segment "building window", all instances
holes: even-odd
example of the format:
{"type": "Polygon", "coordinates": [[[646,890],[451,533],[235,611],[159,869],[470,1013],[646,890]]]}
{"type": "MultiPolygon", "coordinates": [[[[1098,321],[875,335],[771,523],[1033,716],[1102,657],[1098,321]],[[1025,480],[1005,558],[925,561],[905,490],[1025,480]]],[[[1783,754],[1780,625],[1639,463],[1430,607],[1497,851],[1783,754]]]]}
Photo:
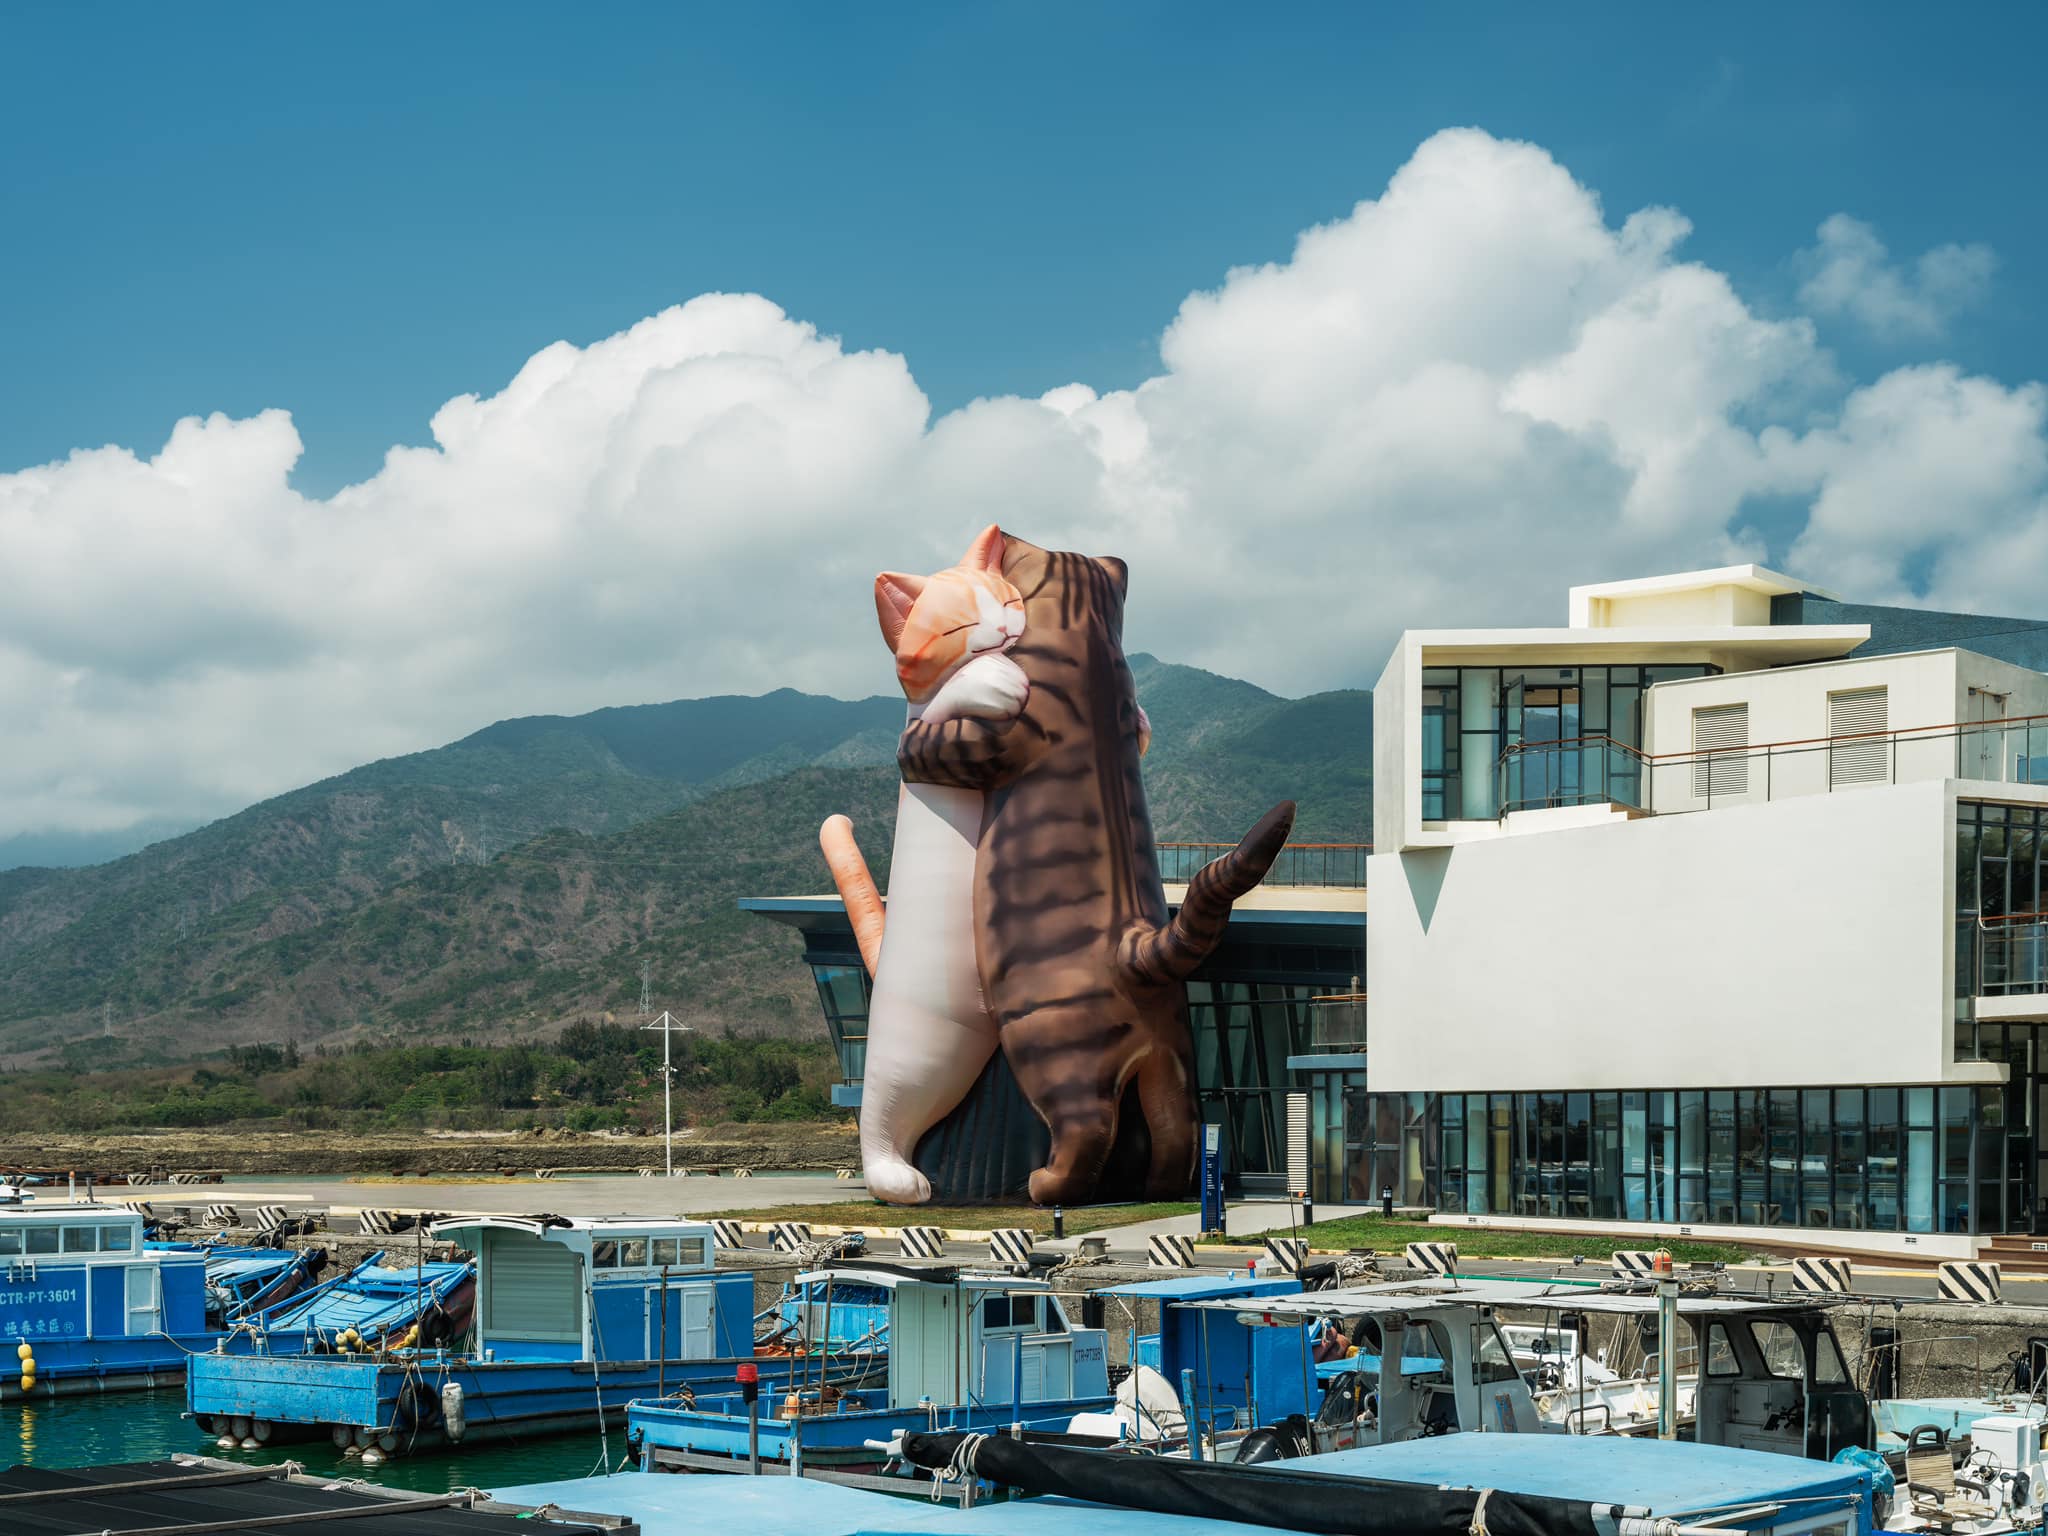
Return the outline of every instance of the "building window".
{"type": "Polygon", "coordinates": [[[1694,709],[1692,725],[1692,746],[1695,756],[1692,766],[1693,796],[1710,802],[1748,792],[1748,704],[1744,702],[1694,709]]]}
{"type": "Polygon", "coordinates": [[[823,1007],[829,1034],[840,1057],[842,1074],[847,1082],[859,1082],[864,1076],[869,1001],[871,986],[864,965],[813,964],[813,971],[823,1007]]]}
{"type": "Polygon", "coordinates": [[[1421,813],[1424,821],[1491,820],[1507,809],[1604,802],[1641,806],[1646,789],[1641,778],[1642,698],[1656,682],[1711,675],[1719,669],[1706,665],[1593,667],[1428,667],[1421,672],[1421,813]]]}
{"type": "Polygon", "coordinates": [[[1447,1212],[1642,1222],[1988,1233],[2025,1227],[2031,1205],[2031,1141],[2009,1125],[2005,1086],[1798,1088],[1535,1093],[1507,1095],[1356,1095],[1357,1113],[1371,1126],[1352,1153],[1410,1201],[1419,1182],[1424,1200],[1447,1212]]]}
{"type": "Polygon", "coordinates": [[[1888,736],[1888,688],[1877,686],[1829,693],[1828,697],[1829,781],[1831,789],[1861,783],[1888,782],[1891,778],[1891,746],[1888,736]]]}

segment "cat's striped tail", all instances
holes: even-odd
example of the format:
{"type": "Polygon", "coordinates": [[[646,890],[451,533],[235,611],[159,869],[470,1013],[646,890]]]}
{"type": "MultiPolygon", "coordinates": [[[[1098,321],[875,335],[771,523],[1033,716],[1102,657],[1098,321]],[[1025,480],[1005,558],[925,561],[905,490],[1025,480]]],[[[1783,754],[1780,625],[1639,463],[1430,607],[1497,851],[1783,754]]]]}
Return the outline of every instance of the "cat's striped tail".
{"type": "Polygon", "coordinates": [[[1125,973],[1140,983],[1156,985],[1185,979],[1222,940],[1234,902],[1255,888],[1267,873],[1291,832],[1296,807],[1290,800],[1273,807],[1233,850],[1198,870],[1177,913],[1164,927],[1137,927],[1126,932],[1119,944],[1119,964],[1125,973]]]}
{"type": "Polygon", "coordinates": [[[876,974],[881,952],[884,923],[883,902],[854,837],[852,822],[844,815],[833,815],[824,822],[819,833],[821,848],[853,929],[858,948],[871,979],[876,974]]]}

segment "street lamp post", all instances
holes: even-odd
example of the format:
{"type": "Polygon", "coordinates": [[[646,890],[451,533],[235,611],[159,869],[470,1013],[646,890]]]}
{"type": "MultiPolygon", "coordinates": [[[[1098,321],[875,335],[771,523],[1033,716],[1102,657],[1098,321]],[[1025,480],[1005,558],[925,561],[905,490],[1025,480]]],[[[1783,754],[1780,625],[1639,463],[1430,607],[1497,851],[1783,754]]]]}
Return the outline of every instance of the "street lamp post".
{"type": "Polygon", "coordinates": [[[687,1031],[692,1027],[676,1023],[669,1011],[664,1010],[657,1020],[641,1027],[645,1030],[659,1029],[663,1034],[664,1119],[665,1175],[672,1178],[674,1174],[673,1155],[672,1093],[673,1070],[671,1064],[671,1040],[673,1032],[679,1029],[687,1031]]]}

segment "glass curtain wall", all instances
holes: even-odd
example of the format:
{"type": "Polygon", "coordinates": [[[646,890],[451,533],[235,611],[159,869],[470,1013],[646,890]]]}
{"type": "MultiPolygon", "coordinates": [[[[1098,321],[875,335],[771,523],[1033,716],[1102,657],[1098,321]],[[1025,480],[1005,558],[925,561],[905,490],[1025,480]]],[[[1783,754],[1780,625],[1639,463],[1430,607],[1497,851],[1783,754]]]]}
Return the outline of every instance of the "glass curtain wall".
{"type": "Polygon", "coordinates": [[[828,1031],[840,1059],[842,1076],[850,1084],[863,1079],[867,1038],[870,982],[863,964],[848,965],[814,964],[813,973],[822,1003],[828,1031]]]}
{"type": "Polygon", "coordinates": [[[1197,1091],[1203,1120],[1223,1126],[1225,1163],[1236,1177],[1286,1176],[1285,1096],[1290,1084],[1286,1061],[1290,1053],[1307,1049],[1312,1030],[1313,999],[1324,990],[1313,985],[1195,979],[1187,983],[1191,1027],[1196,1050],[1197,1091]]]}
{"type": "Polygon", "coordinates": [[[1966,1060],[1979,1057],[1971,997],[2048,991],[2048,924],[2040,916],[2048,894],[2048,809],[1972,802],[1957,803],[1956,1002],[1958,1056],[1966,1060]]]}
{"type": "MultiPolygon", "coordinates": [[[[1998,1232],[2025,1226],[2026,1199],[2009,1188],[2014,1157],[2031,1158],[2023,1127],[2010,1139],[2007,1087],[1950,1085],[1941,1087],[1611,1091],[1442,1096],[1436,1204],[1443,1212],[1561,1218],[1926,1232],[1998,1232]]],[[[1377,1102],[1403,1096],[1358,1095],[1358,1103],[1377,1102]]]]}
{"type": "MultiPolygon", "coordinates": [[[[1607,738],[1631,747],[1640,747],[1643,691],[1658,681],[1711,675],[1719,669],[1704,664],[1679,666],[1527,667],[1432,667],[1423,669],[1421,696],[1423,820],[1495,819],[1501,811],[1497,770],[1503,753],[1511,745],[1575,743],[1585,738],[1607,738]]],[[[1636,760],[1589,741],[1585,747],[1522,753],[1515,761],[1512,799],[1519,805],[1576,804],[1595,798],[1641,803],[1636,760]]]]}

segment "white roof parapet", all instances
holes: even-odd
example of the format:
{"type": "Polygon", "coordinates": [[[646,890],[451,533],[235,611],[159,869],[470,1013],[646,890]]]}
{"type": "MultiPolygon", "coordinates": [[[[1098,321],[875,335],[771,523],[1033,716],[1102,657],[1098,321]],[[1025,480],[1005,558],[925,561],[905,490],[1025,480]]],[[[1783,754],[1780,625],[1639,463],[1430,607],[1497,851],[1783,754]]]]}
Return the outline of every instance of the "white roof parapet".
{"type": "Polygon", "coordinates": [[[1573,628],[1590,628],[1593,601],[1665,596],[1686,592],[1732,587],[1769,597],[1804,593],[1839,602],[1839,595],[1808,582],[1752,563],[1570,587],[1568,624],[1573,628]]]}

